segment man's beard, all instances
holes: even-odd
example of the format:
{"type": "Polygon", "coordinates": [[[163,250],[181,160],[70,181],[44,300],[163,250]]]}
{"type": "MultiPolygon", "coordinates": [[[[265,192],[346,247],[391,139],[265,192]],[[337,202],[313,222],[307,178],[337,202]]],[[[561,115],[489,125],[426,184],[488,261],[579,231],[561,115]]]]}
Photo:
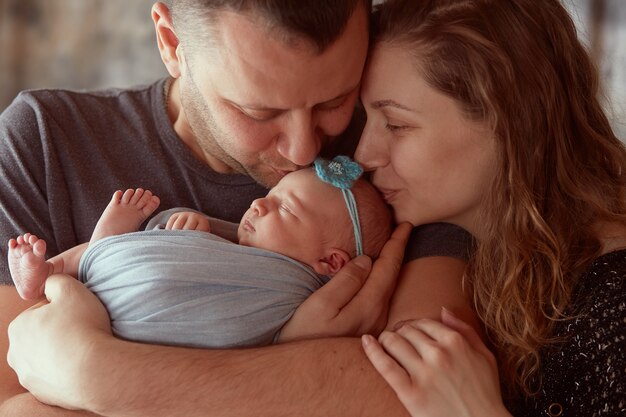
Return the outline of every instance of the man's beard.
{"type": "Polygon", "coordinates": [[[230,153],[219,144],[221,143],[234,144],[238,141],[224,132],[218,126],[212,113],[200,94],[194,80],[190,77],[188,83],[181,83],[180,91],[182,107],[196,142],[203,152],[222,162],[237,173],[248,175],[258,183],[268,188],[272,187],[280,180],[281,176],[267,168],[263,169],[264,166],[280,166],[285,164],[274,164],[270,161],[264,161],[263,154],[258,155],[255,164],[245,164],[234,152],[230,153]]]}

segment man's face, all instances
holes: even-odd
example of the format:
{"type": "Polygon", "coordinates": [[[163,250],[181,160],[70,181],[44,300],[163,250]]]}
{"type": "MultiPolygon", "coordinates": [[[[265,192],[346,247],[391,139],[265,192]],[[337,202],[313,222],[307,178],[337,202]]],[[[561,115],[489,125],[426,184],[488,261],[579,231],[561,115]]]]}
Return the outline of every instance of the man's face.
{"type": "Polygon", "coordinates": [[[223,11],[216,28],[216,45],[212,48],[186,51],[183,44],[184,63],[180,80],[181,100],[184,114],[198,147],[211,166],[222,172],[238,172],[248,174],[264,186],[273,186],[287,173],[308,165],[312,162],[325,142],[345,130],[351,118],[359,91],[359,83],[367,52],[367,18],[365,8],[358,6],[341,37],[320,54],[314,46],[302,42],[288,43],[260,20],[250,15],[223,11]]]}

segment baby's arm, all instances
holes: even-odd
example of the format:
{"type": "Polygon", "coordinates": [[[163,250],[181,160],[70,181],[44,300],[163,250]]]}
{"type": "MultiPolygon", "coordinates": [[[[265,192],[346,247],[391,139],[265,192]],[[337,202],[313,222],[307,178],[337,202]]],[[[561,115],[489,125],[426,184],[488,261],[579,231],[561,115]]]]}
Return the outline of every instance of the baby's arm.
{"type": "Polygon", "coordinates": [[[165,227],[166,230],[192,230],[210,232],[211,230],[209,219],[206,215],[192,211],[184,211],[182,212],[176,212],[170,216],[165,227]]]}
{"type": "Polygon", "coordinates": [[[20,296],[26,300],[37,298],[43,294],[43,284],[50,275],[57,273],[64,273],[76,277],[78,272],[78,266],[81,256],[89,244],[85,243],[72,248],[48,260],[45,260],[46,242],[34,235],[27,233],[9,241],[8,262],[11,275],[20,296]]]}

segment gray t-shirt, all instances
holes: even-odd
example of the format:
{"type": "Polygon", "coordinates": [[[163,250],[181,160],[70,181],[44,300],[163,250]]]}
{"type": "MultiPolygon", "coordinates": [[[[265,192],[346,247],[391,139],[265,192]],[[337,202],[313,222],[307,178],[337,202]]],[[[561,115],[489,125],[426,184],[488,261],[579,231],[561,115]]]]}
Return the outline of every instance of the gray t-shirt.
{"type": "Polygon", "coordinates": [[[193,208],[214,217],[237,222],[254,199],[265,195],[268,191],[247,176],[218,174],[196,158],[175,133],[166,113],[163,79],[151,85],[129,89],[112,89],[95,92],[73,92],[62,90],[40,90],[21,93],[0,116],[0,175],[3,184],[0,188],[0,277],[1,283],[11,283],[7,262],[7,240],[29,231],[48,242],[48,254],[52,256],[89,240],[97,221],[115,190],[140,187],[152,190],[161,200],[160,210],[181,206],[193,208]]]}

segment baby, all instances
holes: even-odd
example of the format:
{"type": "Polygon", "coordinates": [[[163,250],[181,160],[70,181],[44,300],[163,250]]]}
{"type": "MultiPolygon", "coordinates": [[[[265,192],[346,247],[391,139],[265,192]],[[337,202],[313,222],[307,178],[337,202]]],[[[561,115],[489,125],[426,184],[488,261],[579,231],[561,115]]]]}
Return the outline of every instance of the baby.
{"type": "Polygon", "coordinates": [[[9,265],[17,290],[23,298],[33,298],[41,294],[44,281],[50,274],[62,272],[77,276],[100,298],[109,312],[114,333],[123,338],[144,342],[201,347],[230,347],[268,344],[276,340],[280,329],[299,305],[353,257],[363,253],[376,258],[391,232],[391,214],[376,189],[360,177],[362,171],[359,165],[345,157],[337,157],[332,161],[316,160],[314,169],[305,169],[288,174],[263,198],[255,200],[238,225],[210,218],[198,212],[174,210],[162,213],[149,223],[146,231],[137,232],[138,227],[158,208],[159,199],[148,191],[138,190],[117,191],[98,222],[89,244],[80,245],[45,261],[45,242],[28,233],[9,242],[9,265]]]}

